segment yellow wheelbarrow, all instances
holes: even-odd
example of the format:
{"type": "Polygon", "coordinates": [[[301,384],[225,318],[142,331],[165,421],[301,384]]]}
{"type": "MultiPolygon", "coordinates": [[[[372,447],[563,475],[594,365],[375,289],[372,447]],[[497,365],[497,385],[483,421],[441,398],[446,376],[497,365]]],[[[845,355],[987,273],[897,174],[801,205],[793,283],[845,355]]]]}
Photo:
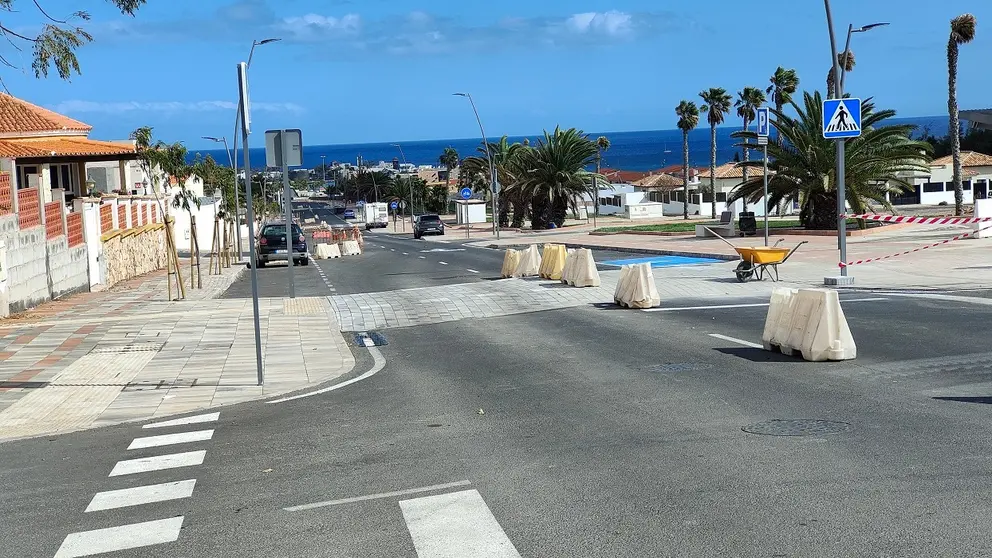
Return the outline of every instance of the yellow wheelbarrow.
{"type": "Polygon", "coordinates": [[[742,259],[734,271],[739,282],[745,282],[753,277],[762,281],[766,275],[779,282],[778,265],[785,263],[798,248],[809,241],[803,241],[792,248],[781,248],[777,246],[769,247],[734,247],[742,259]]]}

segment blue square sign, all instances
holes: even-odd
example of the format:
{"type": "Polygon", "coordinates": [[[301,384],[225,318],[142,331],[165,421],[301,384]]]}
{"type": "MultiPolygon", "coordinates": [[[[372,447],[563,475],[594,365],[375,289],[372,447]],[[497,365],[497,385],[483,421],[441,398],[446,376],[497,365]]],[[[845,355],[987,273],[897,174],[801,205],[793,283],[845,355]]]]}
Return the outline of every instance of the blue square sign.
{"type": "Polygon", "coordinates": [[[770,130],[769,109],[766,107],[761,107],[756,110],[757,134],[760,137],[768,137],[770,134],[770,130]]]}
{"type": "Polygon", "coordinates": [[[861,99],[855,98],[845,98],[843,99],[830,99],[823,101],[823,138],[830,139],[855,138],[861,136],[861,99]]]}

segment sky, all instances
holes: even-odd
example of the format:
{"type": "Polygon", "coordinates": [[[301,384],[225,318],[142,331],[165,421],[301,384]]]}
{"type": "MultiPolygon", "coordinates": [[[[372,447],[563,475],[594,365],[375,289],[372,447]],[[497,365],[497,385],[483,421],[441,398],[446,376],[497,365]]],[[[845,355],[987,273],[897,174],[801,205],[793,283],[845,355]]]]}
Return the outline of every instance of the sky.
{"type": "MultiPolygon", "coordinates": [[[[37,81],[30,70],[30,49],[19,52],[4,44],[0,51],[16,68],[0,67],[9,93],[93,125],[92,139],[122,139],[139,126],[152,126],[158,139],[184,142],[190,149],[215,147],[200,136],[233,136],[237,96],[236,63],[247,59],[253,40],[280,38],[279,42],[256,47],[250,71],[253,144],[265,129],[301,128],[307,145],[477,137],[479,132],[470,104],[454,92],[471,92],[489,136],[535,134],[558,125],[580,128],[591,133],[675,128],[674,108],[682,98],[698,102],[700,90],[722,86],[733,93],[745,86],[765,87],[777,65],[798,70],[802,89],[823,89],[831,54],[822,2],[804,0],[772,0],[759,5],[721,0],[698,2],[659,0],[503,0],[497,3],[445,0],[150,0],[132,17],[123,16],[108,2],[86,1],[91,20],[80,23],[94,39],[78,51],[83,73],[64,83],[56,75],[37,81]]],[[[992,3],[972,0],[832,0],[834,20],[842,43],[848,23],[859,25],[883,21],[892,25],[854,36],[852,46],[858,65],[847,79],[846,90],[855,96],[875,96],[878,106],[896,109],[901,117],[947,114],[947,41],[950,18],[971,11],[979,21],[976,41],[961,47],[959,89],[960,108],[992,108],[992,75],[986,62],[992,49],[992,3]]],[[[37,33],[45,19],[30,0],[14,0],[15,13],[2,15],[0,23],[23,34],[37,33]]],[[[37,0],[51,17],[60,18],[80,9],[80,0],[37,0]]]]}

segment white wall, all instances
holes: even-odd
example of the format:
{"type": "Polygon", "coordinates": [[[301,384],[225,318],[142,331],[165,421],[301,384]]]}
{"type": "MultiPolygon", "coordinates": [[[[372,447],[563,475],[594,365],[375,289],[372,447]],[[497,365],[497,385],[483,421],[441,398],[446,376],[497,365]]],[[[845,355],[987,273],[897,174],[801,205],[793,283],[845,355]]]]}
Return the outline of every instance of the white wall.
{"type": "Polygon", "coordinates": [[[457,215],[457,224],[472,223],[484,223],[487,221],[486,212],[486,203],[467,203],[462,201],[456,203],[457,215]]]}
{"type": "MultiPolygon", "coordinates": [[[[213,204],[203,203],[198,210],[194,210],[193,214],[196,218],[197,234],[198,243],[201,254],[209,254],[212,246],[214,230],[214,217],[219,210],[220,200],[216,200],[213,204]]],[[[169,213],[175,220],[174,228],[176,247],[178,251],[187,253],[190,249],[191,226],[189,213],[184,210],[172,207],[169,201],[169,213]]]]}

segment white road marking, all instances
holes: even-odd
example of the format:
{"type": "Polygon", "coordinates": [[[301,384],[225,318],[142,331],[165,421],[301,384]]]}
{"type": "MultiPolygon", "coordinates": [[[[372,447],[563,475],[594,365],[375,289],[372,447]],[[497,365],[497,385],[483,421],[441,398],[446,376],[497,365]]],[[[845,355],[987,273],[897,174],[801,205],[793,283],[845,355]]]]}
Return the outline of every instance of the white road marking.
{"type": "Polygon", "coordinates": [[[184,519],[183,515],[171,518],[70,534],[65,538],[54,558],[74,558],[172,542],[178,539],[184,519]]]}
{"type": "Polygon", "coordinates": [[[419,558],[521,558],[519,554],[478,492],[474,489],[401,501],[400,506],[419,558]]]}
{"type": "Polygon", "coordinates": [[[118,461],[109,475],[110,477],[191,466],[203,464],[206,453],[205,449],[195,451],[118,461]]]}
{"type": "Polygon", "coordinates": [[[476,274],[480,273],[480,272],[476,270],[466,268],[468,269],[465,270],[471,273],[476,274]]]}
{"type": "Polygon", "coordinates": [[[219,412],[198,415],[147,424],[142,426],[143,429],[163,428],[176,426],[180,426],[192,424],[197,424],[209,422],[213,422],[219,419],[219,412]]]}
{"type": "Polygon", "coordinates": [[[134,439],[127,449],[140,449],[210,440],[214,433],[213,429],[178,433],[138,438],[134,439]]]}
{"type": "Polygon", "coordinates": [[[737,344],[748,347],[762,349],[764,348],[763,345],[740,339],[720,334],[709,334],[709,336],[719,339],[737,344]]]}
{"type": "Polygon", "coordinates": [[[157,484],[97,493],[86,508],[85,513],[108,510],[151,503],[187,498],[192,495],[196,481],[195,479],[157,484]]]}
{"type": "Polygon", "coordinates": [[[439,264],[442,265],[449,265],[448,263],[443,261],[439,261],[439,264]]]}
{"type": "Polygon", "coordinates": [[[402,255],[409,255],[409,253],[407,252],[403,252],[402,255]]]}
{"type": "Polygon", "coordinates": [[[424,256],[419,256],[419,259],[426,259],[426,257],[424,256]]]}
{"type": "Polygon", "coordinates": [[[356,383],[374,375],[380,371],[385,367],[386,361],[384,357],[378,348],[374,346],[369,346],[368,349],[374,361],[372,368],[367,372],[358,377],[324,388],[318,390],[297,395],[278,399],[266,402],[269,404],[279,403],[296,400],[316,395],[327,393],[347,386],[356,383]]]}
{"type": "Polygon", "coordinates": [[[315,503],[289,507],[282,509],[292,512],[357,502],[394,497],[441,490],[457,487],[464,486],[471,484],[469,480],[463,480],[450,483],[436,485],[404,490],[369,495],[315,503]]]}
{"type": "Polygon", "coordinates": [[[390,251],[394,252],[397,250],[395,249],[390,249],[390,251]]]}
{"type": "Polygon", "coordinates": [[[438,248],[432,248],[434,249],[422,250],[419,252],[424,253],[434,253],[453,252],[457,252],[466,251],[465,249],[461,248],[452,249],[438,248]]]}
{"type": "MultiPolygon", "coordinates": [[[[716,305],[703,306],[683,307],[651,308],[641,310],[644,312],[660,312],[683,311],[708,310],[747,308],[768,307],[770,303],[751,303],[747,304],[738,304],[716,305]]],[[[842,303],[865,302],[873,302],[890,300],[887,298],[879,297],[874,298],[850,299],[839,301],[842,303]]]]}

